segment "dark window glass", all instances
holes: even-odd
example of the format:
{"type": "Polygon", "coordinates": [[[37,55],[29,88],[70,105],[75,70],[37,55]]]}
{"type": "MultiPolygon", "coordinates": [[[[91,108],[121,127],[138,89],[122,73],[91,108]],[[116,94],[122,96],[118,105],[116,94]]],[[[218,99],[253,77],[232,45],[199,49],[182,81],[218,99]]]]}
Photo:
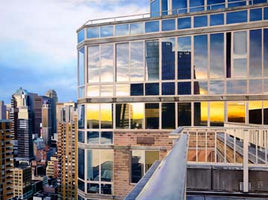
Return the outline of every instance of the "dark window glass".
{"type": "Polygon", "coordinates": [[[192,12],[203,11],[204,9],[204,0],[190,0],[190,12],[192,12]]]}
{"type": "Polygon", "coordinates": [[[84,200],[84,198],[78,195],[78,200],[84,200]]]}
{"type": "Polygon", "coordinates": [[[224,34],[222,33],[218,33],[216,34],[211,34],[210,37],[210,78],[224,78],[224,34]]]}
{"type": "Polygon", "coordinates": [[[264,19],[267,20],[268,18],[268,7],[264,8],[264,19]]]}
{"type": "Polygon", "coordinates": [[[191,37],[189,36],[187,37],[179,37],[178,40],[178,50],[177,54],[178,58],[178,79],[191,79],[191,54],[192,56],[191,49],[191,37]]]}
{"type": "Polygon", "coordinates": [[[145,128],[148,129],[159,129],[159,104],[157,103],[146,103],[145,106],[145,128]]]}
{"type": "Polygon", "coordinates": [[[121,25],[116,25],[115,28],[115,35],[118,36],[122,36],[130,34],[129,33],[129,25],[127,24],[119,24],[121,25]]]}
{"type": "Polygon", "coordinates": [[[253,0],[253,4],[266,3],[267,3],[267,0],[253,0]]]}
{"type": "Polygon", "coordinates": [[[191,17],[188,17],[184,18],[178,18],[178,29],[184,29],[191,28],[191,17]]]}
{"type": "Polygon", "coordinates": [[[175,129],[175,103],[163,103],[162,106],[162,128],[165,129],[175,129]]]}
{"type": "Polygon", "coordinates": [[[78,131],[78,142],[84,143],[85,142],[85,138],[84,133],[83,131],[78,131]]]}
{"type": "Polygon", "coordinates": [[[113,26],[103,26],[105,27],[101,27],[100,31],[101,33],[101,37],[109,37],[113,36],[113,26]]]}
{"type": "Polygon", "coordinates": [[[254,124],[262,124],[262,102],[259,102],[252,101],[248,102],[248,104],[249,109],[248,107],[249,112],[248,110],[249,114],[248,112],[249,118],[249,123],[254,124]]]}
{"type": "Polygon", "coordinates": [[[175,14],[186,13],[187,11],[187,0],[172,0],[172,13],[175,14]]]}
{"type": "Polygon", "coordinates": [[[245,6],[246,5],[246,1],[242,1],[232,0],[228,0],[228,5],[229,9],[230,7],[245,6]]]}
{"type": "Polygon", "coordinates": [[[264,124],[267,125],[268,123],[268,102],[266,101],[263,102],[263,108],[264,114],[263,118],[264,116],[264,124]]]}
{"type": "Polygon", "coordinates": [[[146,83],[145,86],[145,95],[159,95],[159,84],[157,83],[146,83]]]}
{"type": "Polygon", "coordinates": [[[175,95],[175,83],[162,83],[162,95],[175,95]]]}
{"type": "Polygon", "coordinates": [[[132,93],[129,95],[134,96],[142,96],[143,94],[143,84],[131,84],[130,91],[131,89],[130,93],[132,93]]]}
{"type": "Polygon", "coordinates": [[[95,131],[88,131],[87,134],[87,143],[90,144],[99,144],[99,132],[95,131]]]}
{"type": "Polygon", "coordinates": [[[262,30],[251,30],[250,33],[250,60],[249,73],[250,77],[258,77],[262,76],[262,30]]]}
{"type": "Polygon", "coordinates": [[[178,106],[178,126],[191,126],[191,114],[192,116],[191,112],[192,108],[191,110],[191,103],[179,103],[178,106]]]}
{"type": "Polygon", "coordinates": [[[168,0],[162,0],[162,15],[168,15],[168,0]]]}
{"type": "Polygon", "coordinates": [[[78,176],[79,178],[84,180],[85,178],[84,169],[85,171],[85,161],[84,163],[85,157],[85,153],[84,149],[82,149],[78,148],[78,176]]]}
{"type": "Polygon", "coordinates": [[[232,44],[231,33],[229,32],[227,33],[226,34],[226,77],[229,78],[231,77],[231,59],[232,61],[231,52],[231,48],[232,50],[231,45],[232,44]]]}
{"type": "Polygon", "coordinates": [[[264,47],[264,57],[263,55],[264,59],[263,57],[264,67],[264,76],[268,76],[268,29],[264,29],[264,35],[263,33],[264,41],[263,43],[264,47]]]}
{"type": "Polygon", "coordinates": [[[101,184],[101,194],[110,194],[108,195],[112,194],[112,186],[109,184],[101,184]]]}
{"type": "Polygon", "coordinates": [[[130,24],[130,34],[132,35],[139,34],[143,34],[144,32],[144,23],[132,23],[134,24],[130,24]]]}
{"type": "Polygon", "coordinates": [[[207,26],[207,16],[198,16],[194,17],[194,27],[196,28],[201,27],[203,27],[207,26]]]}
{"type": "Polygon", "coordinates": [[[119,129],[128,129],[129,127],[129,115],[131,111],[130,112],[130,108],[129,104],[117,104],[116,107],[116,128],[119,129]]]}
{"type": "Polygon", "coordinates": [[[84,129],[85,125],[85,107],[84,105],[80,105],[79,107],[78,105],[78,128],[80,129],[84,129]]]}
{"type": "Polygon", "coordinates": [[[84,192],[85,192],[85,185],[83,181],[79,180],[78,181],[78,189],[84,192]]]}
{"type": "Polygon", "coordinates": [[[207,102],[198,102],[194,103],[194,125],[197,126],[207,126],[207,121],[208,107],[207,102]]]}
{"type": "Polygon", "coordinates": [[[217,14],[213,15],[210,15],[210,26],[223,25],[224,25],[224,14],[217,14]]]}
{"type": "Polygon", "coordinates": [[[258,8],[260,9],[251,9],[250,12],[250,21],[257,21],[262,20],[262,8],[258,8]]]}
{"type": "Polygon", "coordinates": [[[191,82],[178,82],[178,95],[190,95],[191,93],[191,82]]]}
{"type": "Polygon", "coordinates": [[[84,29],[82,29],[82,30],[78,32],[77,40],[79,44],[81,42],[85,39],[84,36],[84,32],[85,34],[84,29]]]}
{"type": "Polygon", "coordinates": [[[241,23],[246,22],[247,22],[247,10],[242,11],[234,12],[227,13],[227,24],[241,23]]]}
{"type": "Polygon", "coordinates": [[[243,94],[247,93],[247,81],[243,80],[233,80],[231,81],[227,81],[227,94],[243,94]]]}
{"type": "Polygon", "coordinates": [[[207,9],[209,10],[220,9],[225,8],[225,0],[207,0],[207,9]]]}
{"type": "Polygon", "coordinates": [[[207,74],[208,56],[208,44],[207,39],[208,41],[207,35],[197,35],[199,36],[194,36],[194,70],[193,68],[194,78],[197,79],[207,79],[207,74]]]}
{"type": "Polygon", "coordinates": [[[167,39],[163,39],[161,43],[162,43],[162,80],[174,80],[175,78],[175,39],[173,38],[169,38],[167,39]]]}
{"type": "Polygon", "coordinates": [[[146,41],[146,80],[152,81],[155,80],[159,80],[159,41],[157,40],[154,40],[150,41],[146,41]]]}
{"type": "Polygon", "coordinates": [[[87,38],[98,38],[99,36],[99,27],[94,27],[92,28],[88,28],[87,31],[87,38]]]}
{"type": "Polygon", "coordinates": [[[159,31],[159,21],[149,21],[151,22],[146,22],[145,25],[145,31],[146,33],[157,32],[159,31]]]}
{"type": "Polygon", "coordinates": [[[151,6],[150,5],[151,11],[151,17],[155,17],[160,15],[160,0],[152,0],[150,4],[151,6]]]}
{"type": "Polygon", "coordinates": [[[113,142],[113,132],[105,131],[107,132],[101,132],[101,144],[112,144],[113,142]]]}
{"type": "Polygon", "coordinates": [[[97,184],[87,183],[87,193],[99,193],[99,184],[97,184]]]}
{"type": "Polygon", "coordinates": [[[175,30],[175,19],[171,19],[167,20],[162,20],[162,31],[168,31],[175,30]]]}

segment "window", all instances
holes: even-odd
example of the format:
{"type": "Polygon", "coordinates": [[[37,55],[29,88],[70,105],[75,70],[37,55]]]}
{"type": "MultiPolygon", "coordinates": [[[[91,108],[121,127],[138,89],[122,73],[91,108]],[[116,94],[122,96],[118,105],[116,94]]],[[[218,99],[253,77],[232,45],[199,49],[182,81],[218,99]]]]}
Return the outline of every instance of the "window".
{"type": "Polygon", "coordinates": [[[268,29],[264,29],[263,36],[264,39],[263,44],[264,53],[263,57],[264,71],[264,76],[268,76],[268,29]]]}
{"type": "Polygon", "coordinates": [[[78,128],[80,129],[84,129],[85,127],[85,106],[83,105],[79,105],[78,108],[78,128]]]}
{"type": "Polygon", "coordinates": [[[224,78],[224,35],[223,33],[219,33],[217,34],[211,34],[210,37],[210,78],[224,78]]]}
{"type": "Polygon", "coordinates": [[[243,94],[247,93],[247,81],[245,80],[229,80],[231,81],[227,81],[227,94],[243,94]]]}
{"type": "Polygon", "coordinates": [[[78,32],[78,37],[77,35],[78,39],[77,38],[79,44],[81,42],[85,39],[84,36],[85,32],[83,28],[82,30],[78,32]]]}
{"type": "Polygon", "coordinates": [[[113,26],[104,26],[100,28],[101,37],[109,37],[113,36],[113,26]]]}
{"type": "Polygon", "coordinates": [[[162,129],[175,129],[175,103],[163,103],[162,106],[162,129]]]}
{"type": "Polygon", "coordinates": [[[245,123],[245,103],[243,102],[228,102],[228,122],[234,122],[241,123],[245,123]]]}
{"type": "Polygon", "coordinates": [[[87,37],[88,39],[97,38],[99,37],[99,27],[95,27],[91,28],[88,28],[87,31],[87,37]]]}
{"type": "Polygon", "coordinates": [[[145,25],[145,32],[147,33],[158,32],[159,30],[159,21],[149,21],[151,22],[146,22],[145,25]]]}
{"type": "Polygon", "coordinates": [[[150,4],[151,6],[150,5],[151,11],[150,9],[151,17],[161,16],[160,15],[160,0],[152,0],[150,4]]]}
{"type": "Polygon", "coordinates": [[[178,82],[178,95],[191,95],[191,82],[178,82]]]}
{"type": "Polygon", "coordinates": [[[100,59],[100,55],[99,46],[90,46],[92,47],[88,47],[88,83],[95,83],[99,82],[99,73],[100,59]]]}
{"type": "Polygon", "coordinates": [[[192,116],[191,111],[192,111],[191,107],[191,103],[178,103],[178,126],[191,126],[191,114],[192,116]]]}
{"type": "Polygon", "coordinates": [[[204,27],[207,26],[207,16],[195,16],[194,19],[194,27],[196,28],[200,27],[204,27]]]}
{"type": "Polygon", "coordinates": [[[145,95],[149,95],[147,96],[154,95],[159,95],[159,83],[146,83],[145,86],[145,95]]]}
{"type": "Polygon", "coordinates": [[[262,8],[258,8],[260,9],[251,9],[250,12],[250,21],[258,21],[262,20],[262,8]]]}
{"type": "Polygon", "coordinates": [[[248,107],[249,123],[254,124],[262,124],[262,102],[260,101],[252,101],[248,102],[248,107]]]}
{"type": "Polygon", "coordinates": [[[148,129],[159,129],[159,104],[157,103],[146,103],[145,106],[145,128],[148,129]]]}
{"type": "Polygon", "coordinates": [[[203,11],[204,9],[204,0],[190,0],[190,12],[192,12],[203,11]]]}
{"type": "Polygon", "coordinates": [[[144,33],[144,23],[133,23],[131,24],[130,25],[130,33],[131,35],[142,34],[144,33]]]}
{"type": "Polygon", "coordinates": [[[250,56],[249,75],[251,77],[261,77],[262,75],[262,30],[260,29],[258,30],[251,30],[250,33],[250,56]]]}
{"type": "Polygon", "coordinates": [[[167,20],[162,20],[162,31],[170,31],[175,30],[175,19],[171,19],[167,20]]]}
{"type": "Polygon", "coordinates": [[[187,11],[187,0],[172,0],[172,14],[177,14],[186,13],[187,11]]]}
{"type": "Polygon", "coordinates": [[[84,143],[85,141],[85,136],[83,131],[78,131],[78,142],[84,143]]]}
{"type": "Polygon", "coordinates": [[[194,61],[194,75],[195,79],[207,79],[207,74],[208,56],[208,48],[207,39],[207,35],[200,35],[198,36],[194,36],[194,56],[195,54],[194,61]]]}
{"type": "Polygon", "coordinates": [[[119,24],[121,25],[116,25],[115,28],[115,35],[118,36],[124,36],[129,34],[129,25],[127,24],[119,24]]]}
{"type": "Polygon", "coordinates": [[[208,9],[207,7],[208,10],[220,9],[225,8],[225,0],[207,0],[208,9]]]}
{"type": "Polygon", "coordinates": [[[85,68],[84,63],[85,59],[85,55],[84,54],[85,52],[84,48],[80,48],[82,49],[79,49],[78,54],[78,83],[79,83],[78,85],[80,86],[86,84],[84,83],[84,79],[85,73],[84,75],[85,68]]]}
{"type": "Polygon", "coordinates": [[[224,14],[213,14],[215,15],[210,15],[210,26],[224,25],[224,14]]]}
{"type": "Polygon", "coordinates": [[[167,39],[163,39],[161,43],[162,43],[162,80],[174,80],[175,78],[175,38],[165,38],[167,39]]]}
{"type": "Polygon", "coordinates": [[[207,126],[208,110],[208,103],[206,102],[198,102],[194,103],[194,125],[197,126],[207,126]]]}
{"type": "Polygon", "coordinates": [[[162,95],[175,95],[175,83],[162,83],[162,95]]]}
{"type": "Polygon", "coordinates": [[[159,41],[157,40],[154,40],[150,41],[146,41],[146,80],[153,81],[155,80],[159,80],[159,41]]]}
{"type": "Polygon", "coordinates": [[[183,18],[178,18],[178,29],[184,29],[191,28],[191,17],[187,17],[183,18]]]}
{"type": "Polygon", "coordinates": [[[192,55],[191,46],[191,37],[189,36],[185,37],[179,37],[177,42],[178,48],[178,50],[176,54],[178,58],[178,75],[177,73],[178,79],[191,79],[191,59],[192,55]]]}
{"type": "Polygon", "coordinates": [[[114,62],[113,64],[114,46],[112,45],[102,45],[101,48],[101,67],[100,71],[101,75],[101,82],[113,82],[113,70],[114,62]]]}
{"type": "Polygon", "coordinates": [[[227,24],[241,23],[246,22],[247,22],[247,10],[242,11],[234,12],[227,13],[227,24]]]}
{"type": "Polygon", "coordinates": [[[121,44],[117,44],[116,47],[116,81],[119,82],[125,81],[129,81],[129,43],[123,43],[121,44]]]}
{"type": "Polygon", "coordinates": [[[210,126],[223,126],[224,124],[224,102],[210,102],[210,126]]]}
{"type": "Polygon", "coordinates": [[[144,42],[139,42],[139,41],[137,42],[131,42],[130,45],[130,80],[133,81],[143,81],[144,79],[144,42]]]}
{"type": "Polygon", "coordinates": [[[85,168],[85,161],[84,163],[85,157],[85,150],[83,149],[78,148],[78,164],[79,162],[78,167],[78,177],[83,180],[85,180],[85,176],[84,172],[85,168]]]}
{"type": "Polygon", "coordinates": [[[130,95],[133,96],[143,96],[143,84],[131,84],[130,89],[130,95]]]}

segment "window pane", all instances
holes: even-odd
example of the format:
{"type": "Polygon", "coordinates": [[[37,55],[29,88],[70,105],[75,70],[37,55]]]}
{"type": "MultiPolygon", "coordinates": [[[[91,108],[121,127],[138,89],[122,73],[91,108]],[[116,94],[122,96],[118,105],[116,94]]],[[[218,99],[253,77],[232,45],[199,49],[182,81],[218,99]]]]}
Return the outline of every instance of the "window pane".
{"type": "Polygon", "coordinates": [[[130,94],[130,85],[128,84],[121,84],[119,85],[120,84],[116,85],[116,96],[129,96],[130,94]]]}
{"type": "Polygon", "coordinates": [[[208,86],[206,81],[195,81],[194,84],[194,94],[200,95],[204,95],[208,94],[208,86]]]}
{"type": "Polygon", "coordinates": [[[249,103],[248,101],[249,117],[249,123],[256,124],[262,124],[262,102],[260,101],[250,101],[249,103]]]}
{"type": "Polygon", "coordinates": [[[210,81],[210,94],[224,94],[224,81],[210,81]]]}
{"type": "Polygon", "coordinates": [[[138,150],[134,150],[132,151],[131,166],[131,181],[132,183],[136,183],[143,177],[144,173],[145,165],[144,167],[145,156],[143,152],[143,151],[138,150]]]}
{"type": "Polygon", "coordinates": [[[177,14],[186,13],[187,11],[187,0],[172,0],[172,14],[177,14]]]}
{"type": "Polygon", "coordinates": [[[155,161],[159,160],[159,152],[157,151],[145,151],[145,173],[148,171],[155,161]]]}
{"type": "Polygon", "coordinates": [[[84,58],[85,60],[84,55],[84,48],[81,48],[78,52],[79,59],[78,70],[79,73],[78,76],[79,74],[78,78],[78,82],[80,86],[85,84],[84,81],[84,58]]]}
{"type": "Polygon", "coordinates": [[[250,77],[261,77],[262,75],[262,30],[251,30],[250,33],[250,62],[249,73],[250,77]]]}
{"type": "Polygon", "coordinates": [[[78,131],[78,142],[84,143],[85,142],[85,138],[84,131],[78,131]]]}
{"type": "Polygon", "coordinates": [[[78,128],[80,129],[84,129],[85,127],[85,106],[83,105],[79,105],[78,108],[78,128]]]}
{"type": "Polygon", "coordinates": [[[85,33],[83,28],[82,30],[78,32],[78,37],[77,35],[78,40],[77,38],[79,44],[81,42],[85,39],[84,36],[85,33]]]}
{"type": "Polygon", "coordinates": [[[204,9],[204,0],[190,0],[190,12],[203,11],[204,9]]]}
{"type": "Polygon", "coordinates": [[[99,184],[97,184],[87,183],[87,193],[99,193],[99,184]]]}
{"type": "Polygon", "coordinates": [[[104,45],[102,46],[101,47],[101,82],[113,82],[113,45],[104,45]]]}
{"type": "Polygon", "coordinates": [[[159,21],[151,21],[149,22],[145,22],[145,31],[146,33],[157,32],[159,31],[159,21]]]}
{"type": "Polygon", "coordinates": [[[101,88],[100,93],[101,97],[112,97],[113,95],[113,85],[101,85],[101,88]]]}
{"type": "Polygon", "coordinates": [[[113,178],[113,159],[114,161],[113,155],[113,151],[111,150],[102,150],[100,151],[101,155],[101,181],[111,182],[113,178]]]}
{"type": "Polygon", "coordinates": [[[207,9],[209,10],[216,9],[220,9],[225,8],[225,0],[207,0],[207,5],[208,5],[207,9]]]}
{"type": "Polygon", "coordinates": [[[129,129],[129,119],[131,113],[132,115],[132,107],[129,106],[129,104],[117,104],[116,107],[116,128],[119,129],[129,129]]]}
{"type": "Polygon", "coordinates": [[[197,126],[207,126],[208,107],[207,102],[197,102],[195,103],[194,104],[194,125],[197,126]]]}
{"type": "Polygon", "coordinates": [[[233,12],[227,13],[227,24],[240,23],[247,22],[247,12],[246,10],[244,11],[233,12]]]}
{"type": "Polygon", "coordinates": [[[162,80],[174,80],[175,78],[175,38],[166,38],[168,39],[163,39],[161,43],[162,43],[162,80]]]}
{"type": "Polygon", "coordinates": [[[264,79],[264,83],[263,86],[264,84],[263,90],[265,91],[263,91],[266,96],[268,93],[268,87],[266,87],[268,84],[268,79],[264,79]]]}
{"type": "Polygon", "coordinates": [[[251,9],[250,12],[250,21],[257,21],[262,20],[262,8],[258,8],[260,9],[251,9]]]}
{"type": "Polygon", "coordinates": [[[87,113],[87,128],[90,129],[95,129],[99,128],[99,104],[88,104],[86,105],[87,113]]]}
{"type": "Polygon", "coordinates": [[[100,63],[99,46],[91,46],[93,47],[88,47],[88,82],[90,83],[95,82],[99,82],[99,69],[100,63]]]}
{"type": "Polygon", "coordinates": [[[99,132],[95,131],[88,131],[87,134],[87,143],[90,144],[99,144],[99,132]]]}
{"type": "Polygon", "coordinates": [[[250,80],[249,83],[249,93],[252,94],[262,94],[262,80],[250,80]]]}
{"type": "Polygon", "coordinates": [[[162,106],[162,129],[175,129],[175,103],[163,103],[162,106]]]}
{"type": "Polygon", "coordinates": [[[162,0],[162,15],[168,15],[168,0],[162,0]]]}
{"type": "Polygon", "coordinates": [[[146,103],[145,106],[145,128],[148,129],[159,129],[159,104],[157,103],[146,103]]]}
{"type": "Polygon", "coordinates": [[[145,86],[145,95],[159,95],[159,83],[146,83],[145,86]]]}
{"type": "Polygon", "coordinates": [[[101,184],[101,194],[107,194],[111,195],[112,193],[112,185],[108,184],[101,184]]]}
{"type": "Polygon", "coordinates": [[[125,81],[129,81],[129,43],[125,43],[121,44],[117,44],[116,47],[116,61],[117,63],[116,68],[117,66],[116,71],[117,75],[116,80],[118,82],[125,81]]]}
{"type": "Polygon", "coordinates": [[[264,40],[263,45],[264,45],[263,49],[264,49],[263,61],[264,67],[264,76],[268,76],[268,29],[264,29],[264,35],[263,33],[264,40]]]}
{"type": "Polygon", "coordinates": [[[213,126],[223,126],[224,124],[224,102],[211,102],[210,105],[210,125],[213,126]]]}
{"type": "Polygon", "coordinates": [[[245,31],[241,31],[239,32],[235,32],[234,35],[234,41],[233,46],[234,44],[234,48],[233,50],[235,55],[245,55],[246,57],[247,51],[247,32],[245,31]]]}
{"type": "Polygon", "coordinates": [[[175,83],[162,83],[162,95],[175,95],[175,83]]]}
{"type": "Polygon", "coordinates": [[[99,150],[87,150],[87,180],[94,181],[99,181],[99,150]]]}
{"type": "Polygon", "coordinates": [[[90,38],[88,39],[93,38],[98,38],[99,36],[99,27],[95,27],[91,28],[88,28],[87,31],[87,38],[90,38]]]}
{"type": "Polygon", "coordinates": [[[264,19],[267,20],[268,18],[268,7],[264,8],[264,19]]]}
{"type": "Polygon", "coordinates": [[[105,26],[100,28],[101,33],[101,37],[109,37],[113,36],[113,26],[105,26]]]}
{"type": "Polygon", "coordinates": [[[178,95],[190,95],[191,93],[191,82],[178,82],[178,95]]]}
{"type": "Polygon", "coordinates": [[[191,17],[187,17],[185,18],[179,18],[178,21],[178,29],[184,29],[191,28],[191,17]]]}
{"type": "Polygon", "coordinates": [[[78,148],[78,164],[79,162],[78,169],[78,177],[84,180],[85,180],[85,175],[84,173],[85,167],[84,163],[85,165],[84,158],[85,160],[85,156],[84,153],[85,155],[84,149],[82,149],[78,148]]]}
{"type": "Polygon", "coordinates": [[[266,3],[268,1],[266,0],[253,0],[253,4],[266,3]]]}
{"type": "Polygon", "coordinates": [[[130,113],[131,125],[131,129],[140,129],[145,127],[143,127],[144,111],[144,103],[131,103],[130,106],[130,113]]]}
{"type": "Polygon", "coordinates": [[[224,78],[224,34],[222,33],[218,33],[220,34],[211,34],[210,37],[210,78],[224,78]]]}
{"type": "Polygon", "coordinates": [[[151,11],[150,9],[151,17],[161,16],[160,15],[160,2],[159,1],[161,0],[152,0],[150,4],[151,11]]]}
{"type": "Polygon", "coordinates": [[[133,96],[143,96],[143,84],[131,84],[130,89],[130,95],[133,96]]]}
{"type": "Polygon", "coordinates": [[[178,79],[191,79],[191,41],[191,37],[179,37],[178,40],[178,50],[177,54],[178,58],[178,79]]]}
{"type": "Polygon", "coordinates": [[[159,44],[158,40],[154,40],[150,41],[146,41],[146,80],[152,81],[153,80],[159,80],[159,44]]]}
{"type": "Polygon", "coordinates": [[[99,97],[100,95],[100,90],[99,85],[90,85],[92,86],[88,86],[87,89],[87,96],[90,97],[99,97]]]}
{"type": "Polygon", "coordinates": [[[101,132],[101,144],[113,144],[113,132],[105,131],[106,132],[101,132]]]}
{"type": "Polygon", "coordinates": [[[168,31],[175,30],[175,19],[172,19],[168,20],[162,20],[162,31],[168,31]]]}
{"type": "Polygon", "coordinates": [[[207,59],[208,55],[207,48],[208,50],[207,43],[207,35],[200,35],[194,37],[194,76],[195,79],[207,79],[207,59]]]}
{"type": "Polygon", "coordinates": [[[113,114],[113,105],[111,104],[101,104],[101,128],[112,128],[113,126],[113,117],[111,116],[113,116],[112,112],[113,114]]]}
{"type": "Polygon", "coordinates": [[[232,0],[228,0],[229,3],[228,4],[229,9],[230,7],[245,6],[246,5],[246,1],[242,1],[232,0]]]}
{"type": "Polygon", "coordinates": [[[83,181],[79,180],[78,181],[78,189],[84,192],[85,192],[85,183],[83,181]]]}
{"type": "Polygon", "coordinates": [[[85,96],[85,87],[80,87],[82,88],[78,88],[78,98],[84,98],[85,96]]]}
{"type": "Polygon", "coordinates": [[[133,23],[131,24],[130,25],[130,33],[131,35],[142,34],[144,33],[144,23],[133,23]]]}
{"type": "Polygon", "coordinates": [[[178,126],[191,126],[191,114],[192,116],[191,112],[192,108],[191,110],[191,103],[178,103],[178,126]]]}
{"type": "Polygon", "coordinates": [[[268,101],[264,101],[263,104],[264,119],[264,124],[267,125],[268,123],[268,101]]]}
{"type": "Polygon", "coordinates": [[[131,50],[130,61],[130,77],[131,81],[143,81],[144,79],[144,43],[142,42],[131,42],[131,47],[130,52],[131,50]]]}
{"type": "Polygon", "coordinates": [[[217,14],[213,15],[210,15],[210,26],[223,25],[224,25],[224,14],[217,14]]]}
{"type": "Polygon", "coordinates": [[[241,58],[243,59],[234,59],[233,62],[233,68],[232,77],[246,77],[247,75],[247,59],[245,58],[241,58]]]}
{"type": "Polygon", "coordinates": [[[228,102],[228,122],[234,122],[241,123],[245,123],[245,103],[243,102],[228,102]]]}
{"type": "Polygon", "coordinates": [[[231,81],[227,81],[227,94],[243,94],[247,93],[247,81],[243,80],[233,80],[231,81]]]}
{"type": "Polygon", "coordinates": [[[207,26],[207,16],[198,16],[194,17],[194,27],[196,28],[201,27],[203,27],[207,26]]]}
{"type": "Polygon", "coordinates": [[[122,36],[130,34],[129,33],[129,25],[127,24],[119,24],[121,25],[116,25],[115,28],[115,32],[116,36],[122,36]]]}

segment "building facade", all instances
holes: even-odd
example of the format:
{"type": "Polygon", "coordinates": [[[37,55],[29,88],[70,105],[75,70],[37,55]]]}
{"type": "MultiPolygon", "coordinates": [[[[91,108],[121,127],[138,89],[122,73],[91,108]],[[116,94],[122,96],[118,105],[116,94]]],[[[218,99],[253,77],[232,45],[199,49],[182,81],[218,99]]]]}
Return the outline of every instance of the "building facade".
{"type": "Polygon", "coordinates": [[[0,120],[5,120],[6,118],[6,107],[3,101],[0,101],[0,120]]]}
{"type": "Polygon", "coordinates": [[[212,0],[150,0],[151,10],[150,14],[130,18],[113,18],[109,21],[93,20],[89,21],[78,30],[78,173],[78,191],[79,199],[108,199],[112,196],[121,199],[129,192],[155,160],[163,158],[172,145],[168,137],[169,132],[180,126],[200,127],[213,127],[235,125],[268,125],[268,91],[266,87],[268,80],[268,7],[267,0],[243,0],[239,1],[223,0],[216,1],[212,0]]]}

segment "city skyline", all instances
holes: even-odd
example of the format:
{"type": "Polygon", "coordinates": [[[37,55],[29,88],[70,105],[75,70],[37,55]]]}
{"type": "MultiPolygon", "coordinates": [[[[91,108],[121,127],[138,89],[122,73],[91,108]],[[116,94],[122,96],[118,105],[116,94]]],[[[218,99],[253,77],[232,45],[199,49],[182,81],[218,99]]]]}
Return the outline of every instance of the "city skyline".
{"type": "Polygon", "coordinates": [[[18,0],[1,2],[0,15],[0,24],[2,28],[0,35],[0,40],[1,44],[0,51],[0,69],[1,74],[0,83],[0,99],[9,104],[13,93],[15,93],[17,89],[21,87],[33,93],[44,94],[48,90],[53,89],[58,93],[59,101],[63,102],[70,101],[76,101],[76,87],[77,83],[76,76],[77,55],[76,46],[77,39],[76,34],[77,27],[79,27],[86,21],[90,19],[118,16],[118,12],[121,15],[128,15],[149,12],[149,1],[145,0],[140,1],[112,0],[101,2],[94,0],[69,0],[65,1],[51,0],[47,1],[41,0],[36,1],[29,0],[27,4],[18,0]]]}

